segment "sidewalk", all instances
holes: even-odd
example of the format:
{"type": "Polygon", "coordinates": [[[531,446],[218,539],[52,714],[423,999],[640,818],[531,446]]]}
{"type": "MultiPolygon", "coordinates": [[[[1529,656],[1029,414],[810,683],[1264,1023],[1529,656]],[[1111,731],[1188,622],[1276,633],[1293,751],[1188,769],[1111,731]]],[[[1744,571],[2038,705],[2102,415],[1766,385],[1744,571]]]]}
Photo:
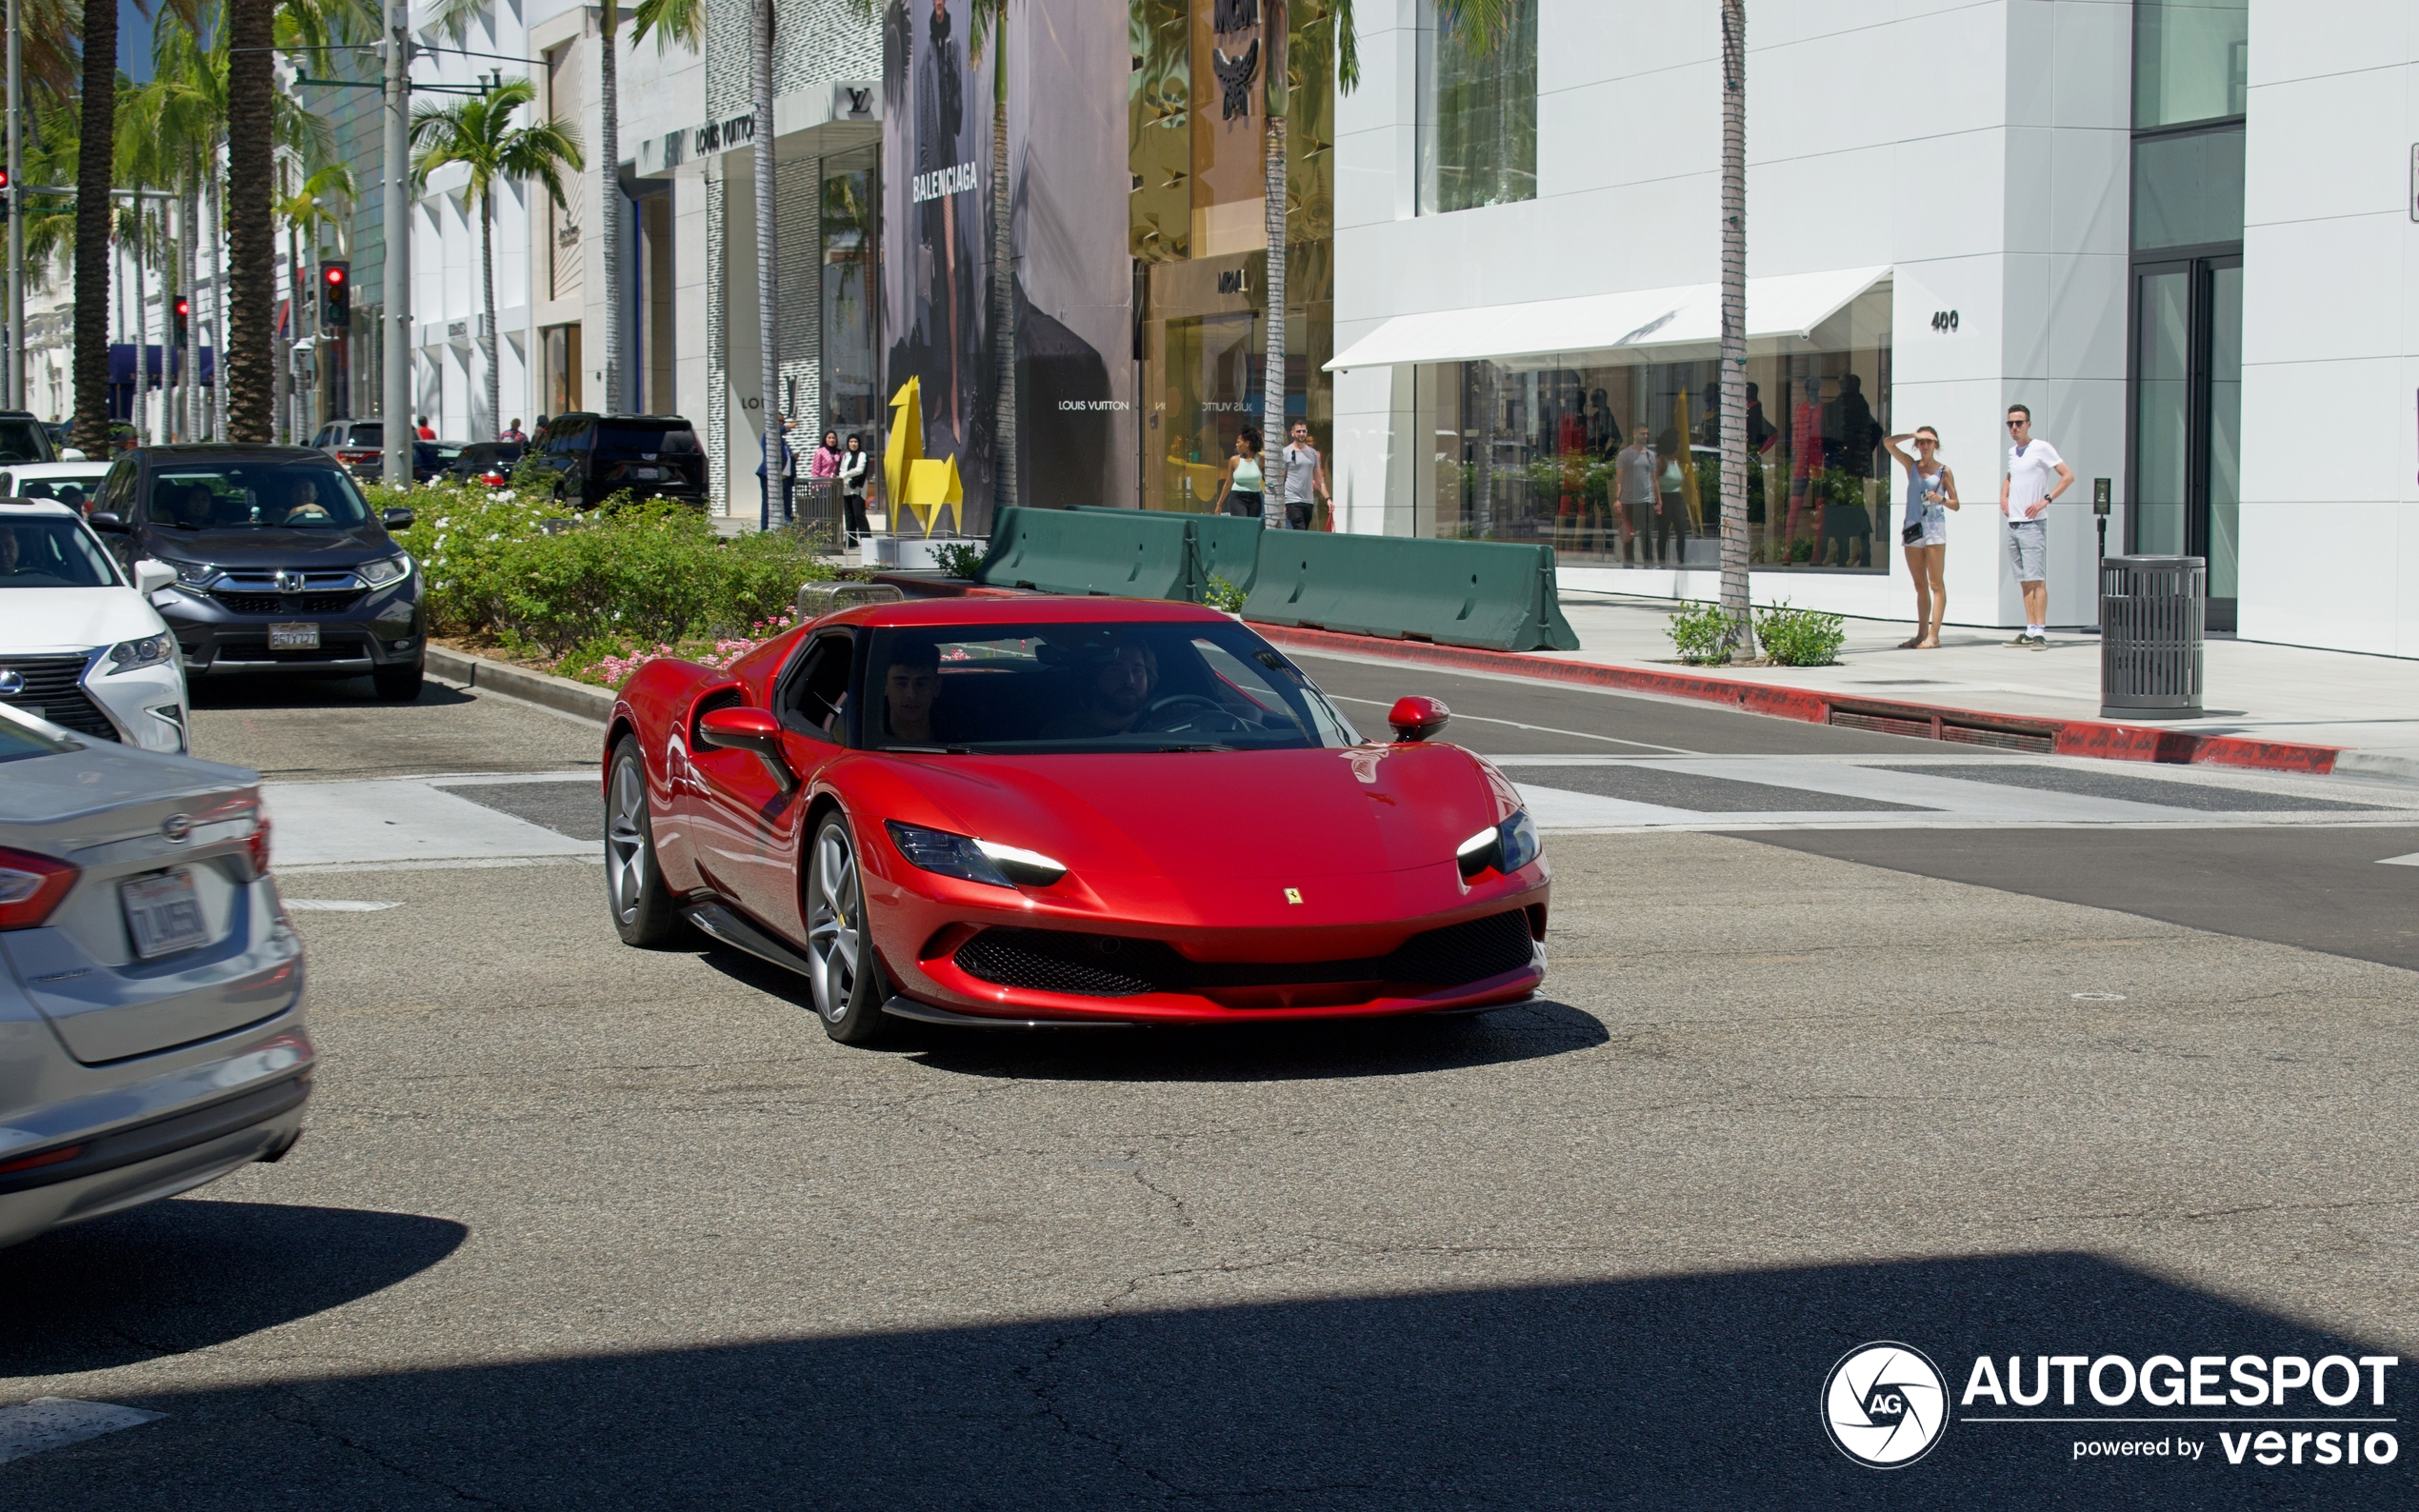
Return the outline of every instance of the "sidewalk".
{"type": "MultiPolygon", "coordinates": [[[[1709,698],[1788,717],[1892,728],[1938,709],[1999,719],[1953,720],[1946,737],[1990,745],[2029,745],[2028,726],[2059,752],[2419,778],[2419,662],[2219,639],[2207,642],[2205,717],[2189,721],[2102,721],[2097,636],[2053,632],[2043,651],[2007,647],[2008,631],[1948,628],[1939,650],[1898,650],[1914,632],[1913,623],[1849,620],[1839,665],[1827,667],[1689,667],[1676,661],[1664,627],[1674,606],[1573,590],[1561,603],[1583,646],[1577,651],[1504,654],[1357,637],[1316,635],[1320,647],[1523,675],[1608,683],[1683,697],[1709,698]],[[2005,723],[2007,739],[1992,738],[1992,723],[2005,723]]],[[[1312,642],[1310,633],[1264,627],[1274,638],[1312,642]]]]}

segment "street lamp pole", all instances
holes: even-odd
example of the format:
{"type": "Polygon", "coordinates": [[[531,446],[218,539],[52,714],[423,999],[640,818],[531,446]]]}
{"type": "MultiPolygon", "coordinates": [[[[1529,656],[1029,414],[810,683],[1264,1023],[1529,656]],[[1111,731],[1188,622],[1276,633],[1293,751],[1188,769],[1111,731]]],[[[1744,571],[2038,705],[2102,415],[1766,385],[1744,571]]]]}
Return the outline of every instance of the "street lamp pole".
{"type": "Polygon", "coordinates": [[[26,408],[26,352],[24,295],[24,238],[21,191],[21,33],[20,0],[7,0],[6,86],[7,97],[6,159],[7,179],[8,253],[6,389],[8,408],[26,408]]]}
{"type": "Polygon", "coordinates": [[[388,0],[384,80],[384,338],[381,343],[383,361],[383,477],[388,484],[408,487],[412,483],[410,375],[412,328],[410,282],[409,73],[410,54],[409,0],[388,0]]]}

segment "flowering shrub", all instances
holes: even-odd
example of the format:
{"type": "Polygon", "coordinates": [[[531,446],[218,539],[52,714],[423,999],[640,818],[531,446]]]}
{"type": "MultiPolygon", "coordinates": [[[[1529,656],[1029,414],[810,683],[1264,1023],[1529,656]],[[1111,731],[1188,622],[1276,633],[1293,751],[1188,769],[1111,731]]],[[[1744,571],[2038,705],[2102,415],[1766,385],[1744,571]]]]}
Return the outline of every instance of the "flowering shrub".
{"type": "Polygon", "coordinates": [[[397,536],[424,571],[424,596],[433,629],[441,633],[484,636],[560,659],[598,646],[623,655],[637,647],[713,639],[752,644],[766,626],[785,616],[801,583],[833,576],[803,543],[777,531],[722,539],[709,519],[686,504],[615,497],[591,514],[572,516],[554,501],[519,491],[431,485],[372,501],[377,507],[402,503],[415,510],[415,523],[397,536]]]}
{"type": "Polygon", "coordinates": [[[746,635],[631,647],[606,638],[590,642],[562,659],[554,668],[556,675],[618,689],[648,661],[673,656],[717,669],[726,668],[768,640],[792,627],[792,617],[786,615],[751,624],[746,635]]]}

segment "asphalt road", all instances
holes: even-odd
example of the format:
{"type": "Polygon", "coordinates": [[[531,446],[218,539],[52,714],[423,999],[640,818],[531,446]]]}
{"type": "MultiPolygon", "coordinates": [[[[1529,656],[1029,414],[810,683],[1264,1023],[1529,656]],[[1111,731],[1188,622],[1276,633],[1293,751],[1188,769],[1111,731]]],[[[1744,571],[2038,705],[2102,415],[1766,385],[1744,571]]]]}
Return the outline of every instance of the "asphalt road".
{"type": "MultiPolygon", "coordinates": [[[[30,1507],[1241,1507],[2371,1506],[2410,1501],[2411,1465],[2229,1464],[2213,1423],[1989,1422],[2028,1409],[1961,1408],[1923,1462],[1884,1474],[1849,1462],[1826,1438],[1822,1386],[1835,1361],[1869,1340],[1915,1344],[1962,1388],[1973,1358],[2397,1355],[2383,1409],[2294,1405],[2294,1416],[2361,1413],[2406,1441],[2419,1338],[2410,1257],[2419,979],[2397,965],[2146,916],[2137,894],[2079,901],[1978,863],[1980,880],[1813,849],[1819,837],[2029,835],[1968,792],[2020,791],[2087,817],[2120,800],[1907,777],[1910,813],[1826,813],[1835,828],[1718,829],[1743,811],[1548,839],[1557,877],[1547,1000],[1477,1020],[1286,1032],[1061,1037],[932,1033],[881,1053],[830,1045],[803,1007],[802,985],[729,953],[626,950],[607,927],[598,867],[574,856],[288,868],[290,900],[393,906],[302,913],[323,1064],[308,1136],[292,1154],[180,1199],[0,1253],[0,1406],[51,1395],[158,1411],[158,1421],[0,1464],[0,1502],[30,1507]],[[2196,1442],[2200,1458],[2075,1458],[2079,1441],[2196,1442]]],[[[411,709],[334,696],[203,704],[201,751],[388,801],[427,773],[486,773],[442,792],[501,833],[573,834],[569,770],[594,759],[593,730],[504,700],[434,691],[411,709]]],[[[1933,756],[1921,744],[1630,699],[1456,686],[1456,711],[1737,758],[1725,781],[1754,782],[1767,756],[1810,793],[1821,761],[1933,756]]],[[[2269,846],[2388,831],[2327,811],[2177,808],[2177,820],[2047,830],[2149,842],[2240,836],[2243,894],[2270,886],[2269,846]]],[[[2032,1416],[2143,1416],[2054,1396],[2032,1416]]],[[[1389,672],[1383,696],[1449,685],[1389,672]]],[[[2229,779],[2249,793],[2347,790],[2229,779]]],[[[2369,866],[2407,889],[2419,866],[2369,866]]]]}

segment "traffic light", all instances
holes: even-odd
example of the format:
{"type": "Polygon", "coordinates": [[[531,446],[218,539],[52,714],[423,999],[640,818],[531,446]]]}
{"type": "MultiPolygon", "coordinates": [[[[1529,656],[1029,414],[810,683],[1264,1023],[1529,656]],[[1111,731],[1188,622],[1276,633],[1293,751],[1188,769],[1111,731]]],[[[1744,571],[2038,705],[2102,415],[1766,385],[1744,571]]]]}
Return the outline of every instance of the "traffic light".
{"type": "Polygon", "coordinates": [[[174,344],[180,348],[186,344],[190,305],[189,298],[179,297],[174,304],[174,344]]]}
{"type": "Polygon", "coordinates": [[[350,263],[338,261],[322,264],[321,271],[322,303],[321,308],[322,328],[329,331],[340,331],[348,328],[350,323],[350,263]]]}

